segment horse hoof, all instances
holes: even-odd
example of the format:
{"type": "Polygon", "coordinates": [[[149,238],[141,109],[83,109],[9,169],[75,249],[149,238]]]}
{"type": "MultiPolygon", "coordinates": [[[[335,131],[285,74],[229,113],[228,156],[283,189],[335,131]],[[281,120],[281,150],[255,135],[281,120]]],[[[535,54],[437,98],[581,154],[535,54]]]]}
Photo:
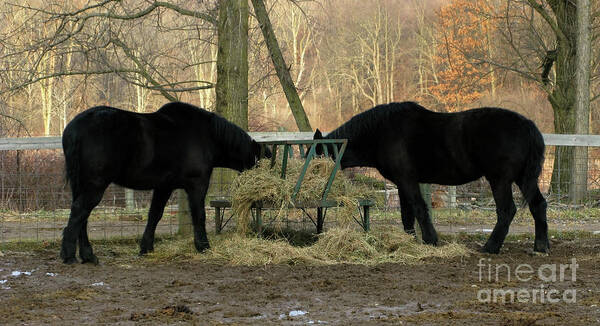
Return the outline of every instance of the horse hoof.
{"type": "Polygon", "coordinates": [[[549,251],[550,246],[548,241],[535,241],[534,247],[533,251],[535,252],[547,254],[549,251]]]}
{"type": "Polygon", "coordinates": [[[154,251],[153,248],[141,248],[139,252],[139,256],[144,256],[149,253],[154,251]]]}
{"type": "Polygon", "coordinates": [[[526,251],[530,256],[545,257],[549,256],[550,255],[546,252],[541,252],[533,250],[534,251],[528,250],[526,251]]]}
{"type": "Polygon", "coordinates": [[[436,235],[435,237],[427,238],[423,238],[423,242],[428,245],[437,246],[438,244],[438,239],[436,235]]]}
{"type": "Polygon", "coordinates": [[[75,264],[79,262],[78,261],[75,257],[72,257],[68,258],[63,258],[63,263],[69,265],[75,264]]]}
{"type": "Polygon", "coordinates": [[[195,246],[198,252],[201,253],[205,252],[206,250],[210,249],[210,246],[208,242],[204,242],[200,243],[195,243],[195,246]]]}
{"type": "Polygon", "coordinates": [[[537,248],[535,246],[532,253],[536,255],[548,255],[550,251],[549,250],[548,248],[537,248]]]}
{"type": "Polygon", "coordinates": [[[429,245],[435,247],[439,246],[438,245],[438,241],[436,240],[423,240],[424,244],[429,245]]]}
{"type": "Polygon", "coordinates": [[[414,229],[406,229],[404,230],[405,232],[406,233],[410,235],[416,236],[416,230],[414,229]]]}
{"type": "Polygon", "coordinates": [[[82,258],[82,264],[89,263],[91,263],[98,266],[99,262],[98,258],[94,255],[93,255],[90,257],[82,258]]]}
{"type": "Polygon", "coordinates": [[[500,250],[500,248],[493,248],[490,246],[486,245],[479,249],[481,250],[478,250],[482,253],[495,254],[499,254],[500,250]]]}

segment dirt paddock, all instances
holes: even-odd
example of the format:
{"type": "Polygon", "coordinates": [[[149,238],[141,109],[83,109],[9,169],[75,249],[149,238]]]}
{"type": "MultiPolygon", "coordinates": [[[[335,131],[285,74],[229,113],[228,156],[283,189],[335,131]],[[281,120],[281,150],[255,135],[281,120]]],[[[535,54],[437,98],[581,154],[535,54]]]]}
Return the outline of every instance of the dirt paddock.
{"type": "MultiPolygon", "coordinates": [[[[120,254],[107,246],[96,249],[101,265],[64,265],[57,259],[58,249],[55,243],[42,243],[39,247],[20,249],[10,247],[0,254],[0,325],[78,324],[153,325],[159,324],[234,325],[385,325],[585,325],[600,324],[600,236],[589,236],[584,238],[553,240],[551,255],[539,256],[530,254],[531,241],[512,239],[504,247],[501,255],[490,255],[473,252],[469,256],[449,259],[431,258],[412,265],[390,263],[372,266],[341,264],[312,266],[304,265],[228,266],[191,261],[151,262],[146,259],[120,254]],[[514,301],[510,297],[510,291],[515,292],[514,301]]],[[[476,240],[468,239],[463,242],[473,250],[477,249],[476,240]]]]}

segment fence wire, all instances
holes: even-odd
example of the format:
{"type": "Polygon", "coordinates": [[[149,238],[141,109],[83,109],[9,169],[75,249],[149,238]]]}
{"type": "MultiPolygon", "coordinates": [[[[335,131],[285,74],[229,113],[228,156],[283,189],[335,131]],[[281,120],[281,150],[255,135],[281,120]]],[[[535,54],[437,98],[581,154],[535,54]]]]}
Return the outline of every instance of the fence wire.
{"type": "MultiPolygon", "coordinates": [[[[40,149],[36,150],[0,150],[0,242],[28,240],[45,240],[60,239],[70,213],[71,199],[70,189],[65,180],[63,155],[60,149],[40,149]]],[[[495,206],[489,185],[484,178],[456,187],[432,185],[429,190],[433,217],[441,231],[460,231],[467,228],[451,221],[467,216],[474,217],[482,216],[482,223],[469,226],[469,230],[489,231],[495,220],[495,206]]],[[[151,198],[151,191],[130,191],[115,185],[110,185],[100,203],[93,211],[88,221],[88,231],[91,239],[103,239],[119,236],[139,237],[143,233],[151,198]]],[[[549,209],[555,215],[576,210],[585,210],[588,218],[600,218],[594,209],[600,205],[600,147],[588,147],[587,188],[584,200],[574,203],[568,190],[573,185],[552,183],[553,173],[555,180],[564,180],[561,176],[570,174],[573,167],[560,166],[560,162],[554,159],[557,146],[546,146],[546,157],[539,183],[541,189],[549,203],[549,209]]],[[[398,193],[394,185],[380,176],[375,169],[356,168],[343,171],[357,181],[369,184],[377,199],[377,205],[372,212],[372,224],[401,224],[398,193]]],[[[190,227],[189,222],[180,225],[177,214],[188,207],[179,207],[178,197],[175,192],[169,201],[157,230],[157,234],[176,234],[181,228],[190,227]]],[[[214,227],[214,209],[207,204],[213,199],[228,198],[228,187],[222,174],[218,173],[213,176],[206,202],[207,228],[214,227]]],[[[290,212],[293,216],[284,222],[286,227],[310,229],[314,226],[308,219],[301,218],[302,212],[290,212]]],[[[331,209],[327,215],[326,228],[336,223],[336,209],[331,209]]],[[[515,185],[513,191],[516,205],[522,207],[522,196],[515,185]]],[[[264,218],[269,224],[269,212],[264,218]]],[[[234,227],[234,223],[229,223],[228,228],[234,227]]],[[[231,213],[226,213],[226,220],[231,213]]]]}

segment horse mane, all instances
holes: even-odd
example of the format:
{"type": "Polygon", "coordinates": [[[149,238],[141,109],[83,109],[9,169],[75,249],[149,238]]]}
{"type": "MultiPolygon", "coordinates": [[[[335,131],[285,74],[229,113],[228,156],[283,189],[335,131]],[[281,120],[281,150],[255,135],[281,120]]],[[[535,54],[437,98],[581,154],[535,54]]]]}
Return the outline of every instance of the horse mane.
{"type": "Polygon", "coordinates": [[[206,121],[207,126],[213,135],[215,140],[220,143],[223,147],[235,149],[239,151],[246,147],[252,139],[243,129],[217,114],[187,103],[179,102],[174,102],[163,105],[158,112],[189,122],[200,120],[206,121]]]}
{"type": "Polygon", "coordinates": [[[346,138],[350,141],[355,138],[360,139],[364,139],[363,137],[376,134],[381,130],[381,126],[389,123],[389,122],[397,113],[419,110],[426,110],[425,108],[414,102],[402,102],[400,103],[393,103],[378,105],[368,110],[356,115],[336,129],[331,132],[326,137],[332,139],[340,138],[346,138]]]}
{"type": "Polygon", "coordinates": [[[247,147],[252,140],[252,138],[243,129],[231,122],[217,114],[212,113],[213,117],[211,121],[211,125],[213,134],[218,141],[225,147],[235,149],[239,151],[247,147]]]}

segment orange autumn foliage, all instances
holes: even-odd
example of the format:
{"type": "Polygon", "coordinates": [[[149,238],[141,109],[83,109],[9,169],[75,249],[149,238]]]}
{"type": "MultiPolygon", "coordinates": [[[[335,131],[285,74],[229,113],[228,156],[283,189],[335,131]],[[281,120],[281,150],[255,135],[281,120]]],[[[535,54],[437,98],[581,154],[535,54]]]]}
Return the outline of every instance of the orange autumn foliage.
{"type": "Polygon", "coordinates": [[[442,7],[438,13],[437,40],[437,55],[434,59],[438,66],[438,82],[429,87],[430,94],[434,96],[445,111],[457,111],[465,109],[465,106],[481,98],[490,87],[491,79],[489,66],[474,59],[478,57],[485,57],[489,54],[490,38],[493,26],[481,13],[485,11],[485,0],[451,0],[449,4],[442,7]]]}

